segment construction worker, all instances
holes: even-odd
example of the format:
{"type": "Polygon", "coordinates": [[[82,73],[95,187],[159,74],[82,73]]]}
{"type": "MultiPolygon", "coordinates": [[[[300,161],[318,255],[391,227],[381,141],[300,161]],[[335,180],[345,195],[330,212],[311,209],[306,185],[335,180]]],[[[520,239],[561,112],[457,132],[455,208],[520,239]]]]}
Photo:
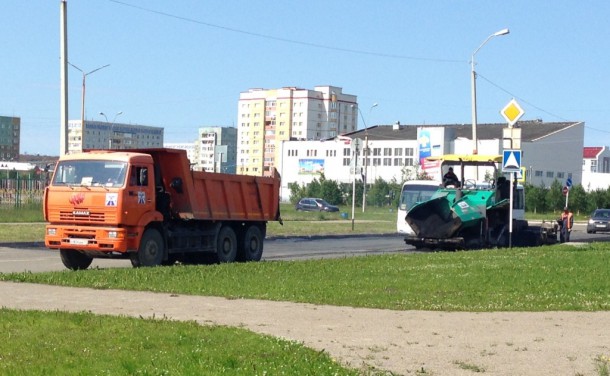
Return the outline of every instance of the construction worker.
{"type": "Polygon", "coordinates": [[[560,242],[569,242],[570,236],[570,232],[572,231],[573,223],[573,213],[569,211],[568,207],[564,207],[564,210],[561,215],[560,219],[561,223],[560,242]]]}
{"type": "Polygon", "coordinates": [[[443,183],[445,187],[449,186],[450,185],[457,187],[461,186],[460,185],[459,179],[453,170],[453,167],[449,167],[448,171],[443,177],[443,183]]]}

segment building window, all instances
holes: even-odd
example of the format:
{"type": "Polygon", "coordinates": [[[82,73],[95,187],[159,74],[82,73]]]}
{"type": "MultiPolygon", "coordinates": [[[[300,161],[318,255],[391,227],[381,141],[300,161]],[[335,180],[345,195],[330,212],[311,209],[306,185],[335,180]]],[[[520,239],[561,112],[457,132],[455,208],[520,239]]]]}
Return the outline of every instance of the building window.
{"type": "Polygon", "coordinates": [[[387,156],[391,156],[392,154],[392,149],[390,148],[384,148],[383,152],[384,154],[382,155],[387,156]]]}
{"type": "Polygon", "coordinates": [[[394,151],[394,155],[398,157],[403,155],[403,149],[401,148],[395,148],[394,151]]]}
{"type": "Polygon", "coordinates": [[[535,173],[535,177],[542,177],[543,175],[543,171],[539,170],[536,170],[535,173]]]}
{"type": "MultiPolygon", "coordinates": [[[[403,159],[401,158],[394,158],[394,166],[403,166],[403,159]]],[[[399,150],[403,150],[401,149],[396,149],[399,150]]]]}
{"type": "Polygon", "coordinates": [[[554,176],[554,172],[552,171],[547,171],[546,173],[546,177],[549,178],[553,178],[554,176]]]}
{"type": "Polygon", "coordinates": [[[383,165],[386,166],[391,166],[392,159],[390,158],[383,158],[383,165]]]}
{"type": "Polygon", "coordinates": [[[557,179],[563,179],[565,175],[565,173],[563,172],[557,172],[556,175],[557,179]]]}

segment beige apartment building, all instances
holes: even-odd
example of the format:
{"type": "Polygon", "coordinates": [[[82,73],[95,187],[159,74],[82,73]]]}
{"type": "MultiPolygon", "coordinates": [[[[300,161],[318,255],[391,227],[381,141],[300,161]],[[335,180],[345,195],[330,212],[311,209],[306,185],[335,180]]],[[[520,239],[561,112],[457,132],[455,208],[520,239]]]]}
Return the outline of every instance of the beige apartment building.
{"type": "Polygon", "coordinates": [[[253,89],[240,93],[238,109],[237,173],[249,175],[269,176],[274,167],[278,169],[282,158],[281,151],[282,142],[290,140],[322,140],[358,130],[358,111],[357,96],[343,93],[341,87],[327,86],[316,86],[313,90],[294,87],[286,87],[279,89],[253,89]]]}

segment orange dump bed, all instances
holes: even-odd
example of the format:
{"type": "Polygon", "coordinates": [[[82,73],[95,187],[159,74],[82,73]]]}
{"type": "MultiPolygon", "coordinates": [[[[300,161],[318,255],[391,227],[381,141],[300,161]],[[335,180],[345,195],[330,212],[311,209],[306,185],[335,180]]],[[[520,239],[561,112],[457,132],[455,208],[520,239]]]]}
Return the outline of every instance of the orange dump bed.
{"type": "Polygon", "coordinates": [[[164,187],[171,197],[171,209],[183,219],[220,220],[249,220],[271,221],[279,219],[279,199],[280,177],[277,172],[271,177],[264,177],[215,173],[196,171],[191,171],[188,159],[184,150],[168,149],[142,149],[136,151],[152,155],[156,168],[155,173],[161,177],[164,187]],[[182,190],[171,187],[178,177],[182,182],[182,190]]]}

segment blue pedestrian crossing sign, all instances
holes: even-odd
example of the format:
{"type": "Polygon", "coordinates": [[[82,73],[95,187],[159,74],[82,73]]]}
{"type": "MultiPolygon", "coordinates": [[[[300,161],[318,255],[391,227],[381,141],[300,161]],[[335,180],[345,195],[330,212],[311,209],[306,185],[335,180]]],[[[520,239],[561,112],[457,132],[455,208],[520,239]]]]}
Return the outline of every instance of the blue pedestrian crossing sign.
{"type": "Polygon", "coordinates": [[[520,172],[521,164],[521,150],[503,150],[503,159],[502,172],[520,172]]]}

